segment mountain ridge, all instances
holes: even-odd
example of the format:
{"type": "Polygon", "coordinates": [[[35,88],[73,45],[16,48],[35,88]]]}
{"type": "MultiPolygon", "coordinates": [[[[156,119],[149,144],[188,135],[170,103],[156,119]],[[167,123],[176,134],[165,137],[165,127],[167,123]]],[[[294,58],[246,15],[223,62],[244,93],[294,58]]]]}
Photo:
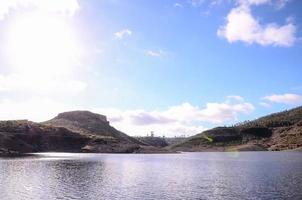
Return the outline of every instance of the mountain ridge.
{"type": "Polygon", "coordinates": [[[143,143],[112,127],[105,116],[87,111],[71,111],[58,114],[59,115],[54,118],[45,122],[38,123],[25,120],[20,120],[0,121],[0,155],[7,155],[28,153],[41,152],[47,152],[51,151],[56,152],[69,152],[114,153],[151,153],[155,152],[160,153],[164,153],[168,151],[145,143],[143,143]]]}
{"type": "Polygon", "coordinates": [[[171,149],[181,151],[251,151],[251,150],[255,151],[259,150],[264,151],[273,151],[297,149],[302,147],[302,105],[293,109],[267,115],[251,121],[247,121],[228,127],[218,127],[204,131],[189,138],[183,142],[169,147],[171,149]]]}
{"type": "Polygon", "coordinates": [[[132,137],[112,127],[106,116],[88,111],[72,111],[61,113],[52,119],[39,123],[23,120],[0,121],[0,155],[7,155],[38,152],[50,152],[48,151],[60,152],[128,153],[169,153],[179,151],[272,151],[302,149],[302,106],[293,109],[271,114],[251,121],[247,121],[228,127],[217,127],[203,132],[186,139],[182,138],[178,141],[173,142],[169,142],[169,138],[145,137],[132,137]]]}

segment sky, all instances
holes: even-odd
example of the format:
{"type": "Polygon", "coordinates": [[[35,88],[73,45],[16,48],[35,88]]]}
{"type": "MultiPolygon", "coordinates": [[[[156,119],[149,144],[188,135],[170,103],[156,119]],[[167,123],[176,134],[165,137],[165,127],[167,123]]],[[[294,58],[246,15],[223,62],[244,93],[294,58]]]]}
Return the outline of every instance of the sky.
{"type": "Polygon", "coordinates": [[[27,119],[38,122],[51,119],[61,112],[75,110],[87,110],[106,115],[111,125],[130,135],[146,135],[153,131],[155,135],[171,137],[184,135],[189,136],[217,126],[231,125],[242,121],[255,119],[261,116],[302,105],[302,11],[302,1],[294,0],[103,0],[0,0],[0,120],[27,119]]]}

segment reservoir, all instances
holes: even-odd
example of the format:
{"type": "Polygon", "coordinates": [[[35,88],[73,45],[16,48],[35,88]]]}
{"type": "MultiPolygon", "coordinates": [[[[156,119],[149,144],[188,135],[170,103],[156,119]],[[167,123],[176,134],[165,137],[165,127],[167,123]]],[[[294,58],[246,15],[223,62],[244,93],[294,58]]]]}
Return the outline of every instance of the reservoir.
{"type": "Polygon", "coordinates": [[[155,199],[166,200],[200,199],[237,200],[280,199],[302,200],[302,152],[238,152],[224,153],[191,153],[169,154],[90,154],[46,153],[20,158],[0,158],[0,200],[71,200],[76,199],[91,200],[114,199],[133,200],[151,200],[155,199]]]}

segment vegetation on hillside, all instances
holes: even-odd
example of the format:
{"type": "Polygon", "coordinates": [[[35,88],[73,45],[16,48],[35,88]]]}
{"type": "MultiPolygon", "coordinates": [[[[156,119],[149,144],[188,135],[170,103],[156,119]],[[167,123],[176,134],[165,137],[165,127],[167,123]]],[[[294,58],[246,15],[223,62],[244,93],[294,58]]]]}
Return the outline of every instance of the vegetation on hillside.
{"type": "Polygon", "coordinates": [[[276,127],[290,126],[302,121],[302,106],[289,110],[287,110],[280,112],[271,114],[257,119],[252,121],[246,121],[233,125],[236,127],[267,127],[271,128],[276,127]]]}
{"type": "Polygon", "coordinates": [[[298,148],[302,146],[302,106],[296,108],[277,113],[271,114],[252,121],[247,121],[228,127],[219,127],[208,130],[189,138],[180,144],[172,145],[170,149],[193,151],[198,151],[215,150],[224,151],[230,149],[230,146],[233,149],[244,147],[249,150],[253,149],[274,150],[282,150],[298,148]]]}

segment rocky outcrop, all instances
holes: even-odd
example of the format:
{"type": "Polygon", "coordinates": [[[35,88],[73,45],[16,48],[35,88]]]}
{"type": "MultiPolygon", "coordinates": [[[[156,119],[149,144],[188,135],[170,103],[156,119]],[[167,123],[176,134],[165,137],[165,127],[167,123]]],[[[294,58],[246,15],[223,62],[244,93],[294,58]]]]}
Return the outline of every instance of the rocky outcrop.
{"type": "Polygon", "coordinates": [[[302,106],[294,109],[266,116],[253,121],[249,121],[230,127],[219,127],[205,131],[192,137],[181,143],[169,146],[168,148],[179,151],[231,151],[235,150],[240,151],[256,151],[263,150],[278,151],[283,150],[298,149],[302,147],[302,106]]]}
{"type": "Polygon", "coordinates": [[[70,131],[64,128],[60,128],[42,125],[40,124],[25,120],[20,121],[0,121],[0,148],[6,150],[6,152],[18,152],[22,153],[37,152],[56,151],[77,152],[84,145],[89,141],[89,138],[80,135],[76,133],[70,131]]]}
{"type": "Polygon", "coordinates": [[[56,127],[63,127],[73,132],[79,133],[79,134],[93,137],[100,141],[101,139],[106,140],[109,142],[115,141],[119,142],[123,142],[137,144],[141,144],[139,141],[129,136],[122,132],[117,130],[111,126],[104,115],[101,115],[87,111],[73,111],[61,113],[56,117],[50,120],[42,123],[45,125],[48,125],[56,127]]]}
{"type": "Polygon", "coordinates": [[[11,121],[0,121],[0,156],[15,155],[24,153],[41,152],[84,152],[107,153],[158,153],[166,152],[168,151],[140,141],[125,134],[111,126],[110,125],[105,116],[87,111],[73,111],[59,114],[58,116],[51,120],[41,123],[37,123],[25,120],[11,121]]]}
{"type": "Polygon", "coordinates": [[[298,123],[293,125],[284,127],[278,127],[273,129],[273,134],[269,141],[268,139],[267,146],[268,150],[278,151],[283,150],[288,150],[302,148],[302,123],[298,123]]]}

